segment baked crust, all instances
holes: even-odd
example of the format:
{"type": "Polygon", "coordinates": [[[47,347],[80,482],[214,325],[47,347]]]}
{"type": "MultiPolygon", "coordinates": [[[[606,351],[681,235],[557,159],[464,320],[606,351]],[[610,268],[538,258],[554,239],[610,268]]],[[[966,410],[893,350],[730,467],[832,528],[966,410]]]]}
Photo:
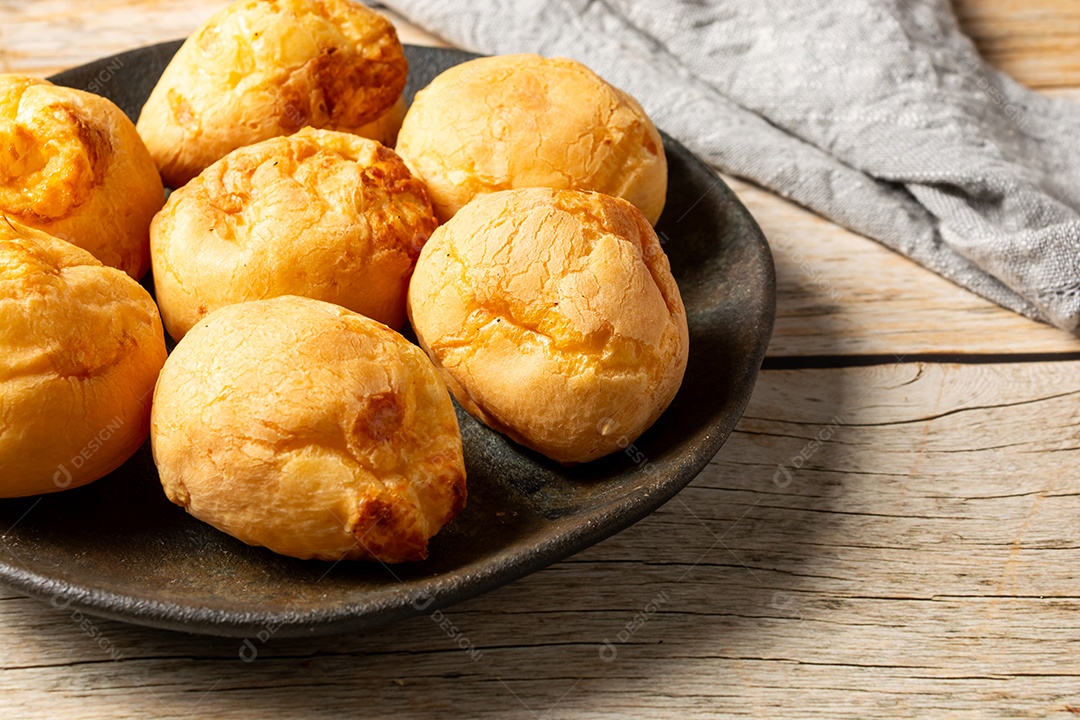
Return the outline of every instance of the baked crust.
{"type": "Polygon", "coordinates": [[[407,285],[420,249],[437,226],[426,190],[391,149],[351,134],[307,128],[291,136],[275,138],[232,152],[173,194],[152,224],[151,241],[156,295],[168,332],[178,340],[209,312],[232,303],[295,294],[335,303],[397,328],[404,322],[407,285]]]}
{"type": "Polygon", "coordinates": [[[166,353],[161,322],[151,297],[140,285],[119,270],[104,266],[86,251],[40,231],[0,218],[0,469],[0,497],[26,496],[80,486],[106,475],[127,460],[145,441],[149,428],[151,393],[166,353]]]}
{"type": "Polygon", "coordinates": [[[606,82],[582,64],[565,58],[546,59],[532,53],[481,58],[448,69],[417,95],[403,122],[396,149],[415,173],[428,184],[439,220],[445,222],[473,197],[497,191],[525,187],[589,190],[624,198],[637,206],[654,225],[660,217],[666,198],[667,168],[661,136],[636,100],[606,82]]]}
{"type": "Polygon", "coordinates": [[[216,14],[190,36],[167,67],[143,109],[137,125],[168,187],[179,187],[232,150],[273,137],[287,135],[307,126],[379,134],[381,129],[364,128],[393,108],[404,88],[408,65],[393,25],[381,15],[352,0],[238,0],[216,14]]]}
{"type": "Polygon", "coordinates": [[[164,367],[155,393],[152,424],[153,453],[167,496],[194,516],[247,543],[303,559],[376,559],[387,563],[424,559],[428,540],[463,508],[466,496],[462,443],[454,410],[445,386],[421,350],[383,325],[341,307],[305,298],[290,296],[224,307],[200,323],[179,343],[164,367]]]}
{"type": "Polygon", "coordinates": [[[418,338],[462,406],[491,427],[562,463],[586,462],[627,446],[655,421],[673,399],[686,369],[689,334],[682,300],[657,237],[645,217],[629,202],[599,194],[535,188],[500,192],[476,198],[433,234],[420,256],[409,290],[409,314],[418,338]]]}
{"type": "Polygon", "coordinates": [[[137,280],[149,269],[149,224],[164,202],[164,191],[154,163],[131,121],[112,102],[97,95],[52,84],[44,80],[15,75],[0,76],[0,213],[84,248],[104,264],[123,270],[137,280]]]}

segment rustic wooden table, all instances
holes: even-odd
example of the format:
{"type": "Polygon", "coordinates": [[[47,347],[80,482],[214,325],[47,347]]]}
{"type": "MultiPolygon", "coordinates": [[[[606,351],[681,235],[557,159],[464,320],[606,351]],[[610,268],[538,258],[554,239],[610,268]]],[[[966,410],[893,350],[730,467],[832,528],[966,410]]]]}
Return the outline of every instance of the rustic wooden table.
{"type": "MultiPolygon", "coordinates": [[[[744,182],[730,181],[773,242],[779,285],[778,319],[769,358],[745,418],[713,463],[679,497],[638,525],[562,563],[477,599],[370,634],[267,642],[253,663],[239,660],[239,641],[183,635],[76,617],[43,603],[0,590],[0,688],[3,717],[328,717],[381,715],[530,717],[755,715],[766,717],[929,715],[955,717],[1073,717],[1080,713],[1080,572],[1072,566],[1080,551],[1080,481],[1072,464],[1080,459],[1080,340],[999,309],[878,246],[744,182]]],[[[217,0],[39,0],[0,0],[0,71],[42,75],[131,47],[183,36],[223,4],[217,0]]],[[[1043,91],[1080,99],[1080,4],[1073,0],[961,0],[956,10],[991,62],[1043,91]]],[[[405,42],[437,44],[437,40],[402,22],[405,42]]]]}

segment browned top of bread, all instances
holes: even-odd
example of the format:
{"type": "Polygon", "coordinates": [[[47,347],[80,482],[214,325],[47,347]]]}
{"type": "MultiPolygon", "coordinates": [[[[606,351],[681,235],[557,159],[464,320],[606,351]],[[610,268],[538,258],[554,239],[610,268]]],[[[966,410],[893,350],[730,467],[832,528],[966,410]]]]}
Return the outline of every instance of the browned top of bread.
{"type": "Polygon", "coordinates": [[[658,220],[666,198],[667,171],[661,136],[636,100],[603,80],[583,64],[564,58],[544,58],[530,53],[476,59],[448,69],[417,94],[400,131],[397,150],[430,188],[440,219],[445,221],[476,195],[514,188],[543,187],[596,191],[626,199],[639,208],[653,224],[658,220]]]}
{"type": "Polygon", "coordinates": [[[0,77],[0,132],[4,137],[5,162],[0,163],[0,208],[10,214],[47,221],[63,218],[88,199],[96,186],[103,182],[113,149],[107,127],[108,117],[90,117],[105,104],[100,99],[80,91],[56,87],[43,80],[11,75],[0,77]]]}
{"type": "Polygon", "coordinates": [[[392,23],[353,0],[240,0],[220,11],[189,37],[166,69],[142,111],[137,125],[169,186],[178,187],[231,150],[275,136],[290,134],[306,126],[346,130],[358,129],[381,116],[397,102],[405,83],[408,66],[392,23]]]}
{"type": "Polygon", "coordinates": [[[295,557],[375,559],[389,562],[422,559],[429,539],[462,508],[465,500],[465,471],[456,416],[445,388],[421,350],[381,324],[337,306],[305,298],[288,296],[224,307],[195,327],[177,346],[161,374],[153,402],[153,452],[167,495],[194,515],[239,538],[295,557]]]}
{"type": "Polygon", "coordinates": [[[686,318],[681,297],[655,233],[640,212],[626,201],[594,193],[533,188],[494,193],[475,200],[434,233],[421,255],[409,291],[409,313],[420,341],[443,372],[460,403],[491,426],[562,462],[584,462],[617,449],[617,439],[635,437],[652,423],[674,397],[686,365],[688,342],[686,318]]]}
{"type": "Polygon", "coordinates": [[[345,133],[307,128],[291,136],[276,138],[236,150],[173,193],[151,229],[157,295],[169,332],[178,339],[206,314],[222,306],[243,301],[293,294],[334,302],[396,327],[404,320],[405,289],[418,253],[436,225],[427,191],[394,152],[376,142],[345,133]]]}
{"type": "Polygon", "coordinates": [[[129,119],[113,103],[97,95],[51,84],[47,81],[15,75],[0,75],[0,210],[26,224],[49,232],[88,250],[103,263],[121,269],[138,279],[149,266],[148,233],[150,220],[164,202],[163,188],[152,159],[129,119]]]}

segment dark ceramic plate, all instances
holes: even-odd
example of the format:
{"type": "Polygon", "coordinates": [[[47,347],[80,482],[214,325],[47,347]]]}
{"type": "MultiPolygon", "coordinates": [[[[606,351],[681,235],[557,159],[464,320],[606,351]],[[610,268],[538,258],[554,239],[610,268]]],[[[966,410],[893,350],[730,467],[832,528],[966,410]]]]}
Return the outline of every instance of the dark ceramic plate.
{"type": "MultiPolygon", "coordinates": [[[[467,508],[431,542],[429,560],[390,567],[372,563],[298,561],[246,545],[198,521],[167,501],[160,487],[148,444],[120,469],[90,486],[57,494],[0,502],[0,581],[20,591],[87,613],[158,627],[210,634],[254,637],[266,627],[285,637],[354,630],[385,624],[467,599],[551,564],[624,529],[666,502],[690,482],[717,452],[738,421],[751,394],[771,332],[774,315],[774,274],[770,251],[755,221],[733,193],[683,146],[664,135],[671,174],[667,205],[658,227],[688,310],[691,354],[684,384],[667,412],[626,452],[568,470],[510,442],[459,411],[469,481],[467,508]]],[[[57,83],[90,90],[111,98],[133,119],[180,43],[167,43],[104,59],[51,78],[57,83]]],[[[408,99],[438,73],[474,56],[451,50],[409,47],[410,77],[408,99]]]]}

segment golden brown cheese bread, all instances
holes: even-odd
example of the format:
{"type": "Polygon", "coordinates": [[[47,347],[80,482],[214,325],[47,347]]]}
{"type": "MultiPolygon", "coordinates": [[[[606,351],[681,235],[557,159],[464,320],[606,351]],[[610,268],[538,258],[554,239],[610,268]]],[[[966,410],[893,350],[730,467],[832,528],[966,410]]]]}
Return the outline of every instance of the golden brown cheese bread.
{"type": "Polygon", "coordinates": [[[290,134],[306,126],[374,134],[378,140],[386,139],[384,125],[368,126],[393,108],[404,88],[408,66],[394,27],[384,17],[351,0],[238,0],[216,14],[188,38],[166,69],[142,110],[137,126],[169,187],[179,187],[232,150],[269,138],[290,134]]]}
{"type": "Polygon", "coordinates": [[[229,304],[292,294],[333,302],[396,328],[404,322],[407,284],[421,247],[437,226],[426,190],[393,152],[374,141],[344,133],[306,128],[293,136],[272,139],[234,151],[170,196],[169,202],[152,223],[151,242],[156,295],[168,333],[178,340],[207,313],[229,304]]]}
{"type": "Polygon", "coordinates": [[[421,253],[409,290],[409,314],[418,338],[461,405],[489,426],[562,463],[586,462],[627,446],[658,418],[679,389],[687,362],[688,328],[681,296],[655,232],[642,214],[628,202],[599,194],[536,188],[500,192],[475,199],[435,232],[421,253]]]}
{"type": "Polygon", "coordinates": [[[89,483],[116,469],[142,445],[148,433],[152,389],[166,356],[161,322],[151,297],[140,285],[119,270],[106,267],[78,247],[39,231],[0,218],[0,497],[15,497],[56,491],[89,483]]]}
{"type": "Polygon", "coordinates": [[[563,58],[546,59],[537,55],[521,54],[475,59],[447,70],[417,95],[404,120],[396,148],[415,173],[428,184],[440,221],[446,221],[473,197],[494,191],[526,187],[590,190],[624,198],[638,207],[654,225],[659,218],[666,199],[667,167],[661,137],[641,107],[632,97],[607,83],[582,64],[563,58]]]}
{"type": "Polygon", "coordinates": [[[225,307],[202,321],[177,346],[164,367],[155,394],[151,434],[155,461],[167,496],[196,517],[245,542],[298,558],[380,560],[387,563],[424,559],[429,539],[464,507],[466,491],[462,444],[453,406],[446,388],[421,350],[381,324],[332,304],[288,296],[225,307]]]}
{"type": "Polygon", "coordinates": [[[149,224],[164,202],[164,191],[154,163],[130,119],[109,100],[92,94],[17,75],[0,75],[0,213],[80,246],[103,263],[139,279],[149,267],[149,224]]]}

